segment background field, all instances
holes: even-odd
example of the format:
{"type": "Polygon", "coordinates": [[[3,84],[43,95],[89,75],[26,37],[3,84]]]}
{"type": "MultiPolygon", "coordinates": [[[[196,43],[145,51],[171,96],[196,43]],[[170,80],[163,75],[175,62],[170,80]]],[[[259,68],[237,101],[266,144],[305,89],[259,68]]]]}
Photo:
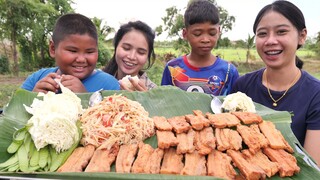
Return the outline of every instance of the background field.
{"type": "MultiPolygon", "coordinates": [[[[217,55],[226,60],[230,61],[237,66],[238,70],[241,75],[245,73],[253,71],[260,68],[264,66],[257,53],[253,48],[251,51],[250,61],[246,64],[246,49],[218,49],[213,52],[216,56],[217,55]]],[[[28,75],[33,72],[20,72],[19,78],[10,74],[4,75],[0,75],[0,110],[6,104],[8,103],[11,97],[17,88],[18,88],[28,75]]],[[[156,47],[155,51],[157,55],[156,61],[152,68],[148,70],[148,74],[151,80],[153,80],[156,84],[160,85],[162,74],[163,69],[167,60],[180,55],[182,55],[178,52],[171,48],[162,48],[156,47]]],[[[303,69],[305,70],[320,80],[320,59],[315,59],[315,54],[311,51],[300,49],[297,55],[304,60],[305,64],[303,69]]]]}

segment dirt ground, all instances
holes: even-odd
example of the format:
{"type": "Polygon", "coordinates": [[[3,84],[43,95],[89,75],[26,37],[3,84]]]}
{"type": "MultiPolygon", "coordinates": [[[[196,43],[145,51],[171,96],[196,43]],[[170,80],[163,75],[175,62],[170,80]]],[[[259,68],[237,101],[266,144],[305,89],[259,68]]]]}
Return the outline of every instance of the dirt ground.
{"type": "Polygon", "coordinates": [[[10,76],[0,75],[0,83],[1,85],[6,84],[11,84],[18,85],[22,84],[22,82],[27,78],[25,77],[18,77],[10,76]]]}

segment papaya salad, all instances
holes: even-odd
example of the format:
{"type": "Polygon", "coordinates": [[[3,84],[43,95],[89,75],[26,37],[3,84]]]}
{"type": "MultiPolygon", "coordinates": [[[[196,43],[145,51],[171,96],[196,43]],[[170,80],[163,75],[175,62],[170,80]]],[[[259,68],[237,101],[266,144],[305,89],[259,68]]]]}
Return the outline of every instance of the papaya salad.
{"type": "Polygon", "coordinates": [[[112,144],[116,142],[120,144],[131,144],[136,143],[142,141],[151,136],[155,134],[154,124],[153,119],[149,117],[149,114],[143,107],[139,102],[131,100],[124,96],[115,94],[110,96],[105,97],[100,103],[88,108],[82,115],[80,119],[82,125],[81,130],[82,128],[83,135],[80,143],[84,145],[91,144],[99,148],[102,144],[112,144]]]}

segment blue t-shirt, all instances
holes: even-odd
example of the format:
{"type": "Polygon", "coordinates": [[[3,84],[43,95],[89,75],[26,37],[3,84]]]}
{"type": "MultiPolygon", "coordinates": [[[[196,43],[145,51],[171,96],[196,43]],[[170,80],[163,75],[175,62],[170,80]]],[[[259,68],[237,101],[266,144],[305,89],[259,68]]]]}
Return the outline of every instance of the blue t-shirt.
{"type": "MultiPolygon", "coordinates": [[[[97,91],[101,89],[106,90],[120,90],[120,86],[117,79],[111,75],[100,70],[96,70],[95,73],[92,74],[86,78],[81,80],[81,81],[85,87],[88,92],[93,92],[97,91]]],[[[40,71],[35,72],[29,76],[28,77],[24,82],[21,87],[22,88],[31,91],[33,90],[37,82],[41,79],[45,77],[50,73],[54,73],[58,71],[58,67],[54,67],[52,68],[45,68],[38,70],[40,71]]]]}
{"type": "Polygon", "coordinates": [[[219,95],[226,95],[230,93],[232,86],[237,78],[239,77],[239,73],[234,65],[218,57],[217,58],[214,64],[207,67],[203,67],[199,68],[193,66],[188,63],[187,56],[185,55],[172,60],[167,63],[163,73],[161,85],[171,85],[176,86],[186,91],[191,92],[201,92],[218,96],[219,95]]]}
{"type": "MultiPolygon", "coordinates": [[[[302,71],[302,75],[295,85],[290,88],[286,94],[281,100],[276,103],[278,104],[276,107],[272,106],[273,102],[269,95],[266,87],[262,84],[262,80],[263,72],[265,68],[252,72],[240,77],[236,82],[232,89],[232,93],[240,91],[251,97],[254,102],[258,103],[275,110],[282,111],[287,111],[293,115],[292,120],[291,127],[293,132],[299,141],[301,145],[304,145],[304,142],[307,129],[312,130],[320,130],[320,81],[304,71],[302,71]]],[[[271,93],[274,99],[278,99],[283,95],[284,91],[280,92],[270,90],[271,93]]]]}

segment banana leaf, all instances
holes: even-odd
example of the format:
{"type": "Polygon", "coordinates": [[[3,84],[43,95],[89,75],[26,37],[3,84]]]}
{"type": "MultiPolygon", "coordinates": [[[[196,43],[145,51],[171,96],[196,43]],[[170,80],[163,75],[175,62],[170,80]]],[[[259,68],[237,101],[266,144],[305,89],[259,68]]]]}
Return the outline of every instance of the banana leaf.
{"type": "MultiPolygon", "coordinates": [[[[210,105],[211,97],[206,94],[194,92],[186,92],[174,87],[166,86],[162,86],[146,92],[111,91],[103,91],[101,95],[106,96],[117,94],[121,94],[133,100],[140,102],[145,109],[149,112],[150,117],[158,115],[168,117],[183,115],[192,113],[192,110],[200,110],[204,113],[211,112],[210,105]]],[[[26,112],[23,104],[28,106],[32,103],[33,99],[37,97],[37,93],[27,91],[22,89],[18,89],[8,104],[4,109],[3,113],[0,117],[0,125],[1,129],[0,134],[0,163],[6,161],[10,156],[6,150],[12,140],[12,136],[15,131],[25,125],[31,115],[26,112]]],[[[305,160],[304,161],[305,156],[297,151],[297,147],[300,147],[307,157],[309,157],[292,132],[290,126],[291,120],[291,116],[288,112],[282,111],[275,111],[259,104],[255,103],[257,113],[262,116],[263,119],[274,122],[277,128],[281,131],[285,138],[295,150],[294,155],[298,161],[298,165],[301,169],[300,173],[286,179],[320,179],[320,172],[315,168],[307,164],[305,160]]],[[[124,174],[112,172],[106,173],[47,173],[43,172],[39,173],[14,173],[0,172],[0,178],[5,177],[9,178],[16,177],[44,178],[59,179],[86,179],[90,178],[99,179],[220,179],[207,176],[192,176],[170,175],[156,174],[158,175],[144,174],[124,174]]],[[[82,93],[77,95],[81,98],[81,101],[84,108],[88,107],[89,98],[92,93],[82,93]]],[[[158,139],[154,136],[144,141],[156,148],[158,139]]],[[[282,179],[277,175],[270,179],[282,179]]],[[[223,101],[223,96],[218,97],[223,101]]],[[[114,167],[112,167],[111,171],[114,171],[114,167]]]]}

